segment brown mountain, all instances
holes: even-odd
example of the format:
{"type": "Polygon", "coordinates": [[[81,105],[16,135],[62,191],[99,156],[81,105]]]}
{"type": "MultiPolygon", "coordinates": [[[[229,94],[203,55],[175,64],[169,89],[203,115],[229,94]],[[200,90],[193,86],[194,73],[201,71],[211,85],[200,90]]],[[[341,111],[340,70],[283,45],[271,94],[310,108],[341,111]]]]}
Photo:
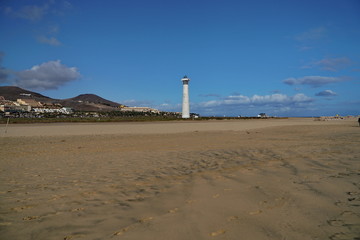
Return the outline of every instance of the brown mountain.
{"type": "Polygon", "coordinates": [[[76,97],[67,99],[53,99],[44,95],[17,87],[13,86],[0,86],[0,96],[2,96],[7,100],[15,101],[20,98],[30,98],[40,102],[49,103],[59,103],[65,107],[69,107],[77,111],[115,111],[120,109],[121,104],[105,99],[94,94],[82,94],[76,97]]]}
{"type": "Polygon", "coordinates": [[[68,100],[80,102],[85,102],[101,104],[108,106],[115,107],[119,107],[120,104],[118,103],[107,100],[94,94],[81,94],[76,97],[68,99],[64,99],[64,100],[68,100]]]}
{"type": "Polygon", "coordinates": [[[31,98],[37,100],[37,101],[46,102],[54,100],[46,96],[42,95],[38,93],[27,90],[14,86],[1,86],[0,89],[0,96],[2,96],[7,100],[15,101],[20,98],[31,98]]]}
{"type": "Polygon", "coordinates": [[[73,98],[72,98],[61,100],[62,101],[58,102],[64,106],[72,107],[70,108],[80,111],[111,111],[118,110],[121,105],[121,104],[114,102],[108,100],[100,97],[94,94],[82,94],[78,96],[73,98]]]}

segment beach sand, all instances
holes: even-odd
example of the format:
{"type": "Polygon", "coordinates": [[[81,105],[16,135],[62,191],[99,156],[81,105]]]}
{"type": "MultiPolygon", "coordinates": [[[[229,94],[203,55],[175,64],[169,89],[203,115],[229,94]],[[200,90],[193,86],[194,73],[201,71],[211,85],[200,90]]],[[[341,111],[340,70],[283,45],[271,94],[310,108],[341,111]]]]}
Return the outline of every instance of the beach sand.
{"type": "Polygon", "coordinates": [[[5,130],[5,125],[0,125],[0,239],[67,239],[172,239],[176,240],[193,239],[287,239],[291,240],[318,239],[360,239],[360,128],[355,120],[317,121],[310,119],[265,119],[263,120],[158,122],[152,123],[66,124],[11,125],[5,130]]]}

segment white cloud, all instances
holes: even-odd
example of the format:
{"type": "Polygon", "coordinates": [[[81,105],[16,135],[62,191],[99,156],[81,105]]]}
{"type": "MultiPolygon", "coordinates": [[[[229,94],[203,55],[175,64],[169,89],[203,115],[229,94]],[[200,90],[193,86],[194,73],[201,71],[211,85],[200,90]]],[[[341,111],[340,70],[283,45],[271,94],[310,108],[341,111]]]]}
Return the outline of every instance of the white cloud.
{"type": "Polygon", "coordinates": [[[290,78],[283,80],[283,83],[290,85],[309,85],[313,87],[319,87],[327,84],[341,82],[346,81],[347,79],[343,77],[333,77],[315,76],[304,76],[306,77],[296,78],[290,78]]]}
{"type": "Polygon", "coordinates": [[[276,93],[278,94],[264,95],[254,95],[250,97],[243,95],[232,95],[222,99],[203,102],[196,104],[191,105],[191,111],[206,115],[223,115],[232,116],[243,115],[252,116],[256,115],[261,112],[265,112],[270,114],[274,114],[290,112],[296,112],[297,110],[307,108],[312,105],[314,100],[302,93],[299,93],[292,96],[276,93]]]}
{"type": "Polygon", "coordinates": [[[204,97],[221,97],[221,95],[212,93],[208,93],[210,94],[200,94],[197,96],[204,97]]]}
{"type": "Polygon", "coordinates": [[[8,7],[5,9],[5,13],[18,18],[21,18],[33,21],[37,21],[42,19],[45,14],[46,14],[49,7],[48,8],[48,4],[44,4],[43,6],[30,5],[24,6],[18,10],[14,10],[10,7],[8,7]]]}
{"type": "Polygon", "coordinates": [[[316,96],[327,97],[337,96],[337,94],[331,90],[325,90],[323,91],[322,91],[318,93],[315,94],[316,96]]]}
{"type": "Polygon", "coordinates": [[[38,39],[39,42],[47,44],[54,46],[58,46],[61,45],[61,42],[57,39],[54,37],[39,36],[38,39]]]}
{"type": "Polygon", "coordinates": [[[302,93],[299,93],[297,94],[292,97],[290,97],[290,102],[297,103],[311,102],[312,100],[313,99],[309,97],[302,93]]]}
{"type": "Polygon", "coordinates": [[[307,51],[313,48],[314,47],[308,46],[301,46],[299,47],[298,47],[300,51],[307,51]]]}
{"type": "Polygon", "coordinates": [[[265,105],[288,104],[294,104],[298,103],[311,102],[313,99],[301,93],[292,96],[288,96],[284,94],[275,94],[262,96],[258,95],[253,95],[252,97],[244,96],[245,95],[230,96],[225,99],[221,100],[214,100],[200,103],[199,106],[204,107],[214,107],[230,105],[265,105]]]}
{"type": "Polygon", "coordinates": [[[8,77],[9,73],[7,69],[3,67],[2,66],[2,61],[5,54],[4,52],[0,52],[0,83],[3,83],[8,81],[8,77]]]}
{"type": "MultiPolygon", "coordinates": [[[[8,6],[4,7],[4,13],[9,16],[17,18],[20,18],[28,20],[35,22],[43,20],[47,15],[53,15],[62,16],[69,10],[73,8],[72,4],[69,2],[65,0],[47,0],[42,4],[38,4],[26,5],[22,6],[19,8],[15,9],[12,7],[8,6]]],[[[37,1],[33,1],[31,2],[35,2],[37,1]]],[[[32,1],[27,1],[30,2],[32,1]]]]}
{"type": "MultiPolygon", "coordinates": [[[[181,111],[182,104],[175,104],[165,103],[161,103],[163,104],[156,105],[152,105],[153,108],[158,109],[162,111],[168,111],[177,112],[181,111]]],[[[191,110],[191,106],[194,104],[190,104],[190,108],[191,110]]]]}
{"type": "Polygon", "coordinates": [[[317,40],[322,38],[326,35],[327,31],[326,28],[322,27],[318,27],[318,28],[311,29],[295,36],[295,39],[298,41],[303,42],[317,40]]]}
{"type": "Polygon", "coordinates": [[[132,107],[149,107],[147,106],[152,105],[152,102],[150,101],[142,100],[138,100],[131,99],[127,100],[121,101],[122,104],[132,107]]]}
{"type": "Polygon", "coordinates": [[[73,8],[73,6],[70,2],[66,1],[65,2],[64,0],[63,5],[65,9],[69,9],[73,8]]]}
{"type": "Polygon", "coordinates": [[[318,43],[320,41],[326,37],[327,33],[327,29],[324,27],[317,27],[319,28],[314,28],[296,35],[292,38],[295,39],[298,43],[299,44],[298,49],[301,51],[306,51],[314,48],[314,44],[318,43]]]}
{"type": "Polygon", "coordinates": [[[345,57],[341,57],[343,58],[326,58],[319,61],[314,64],[317,65],[321,67],[321,69],[331,71],[337,71],[347,67],[351,65],[352,63],[352,62],[349,58],[345,57]]]}
{"type": "Polygon", "coordinates": [[[76,67],[68,67],[62,64],[60,60],[56,61],[51,61],[43,63],[42,64],[33,66],[31,69],[25,70],[15,73],[16,77],[15,81],[16,85],[22,87],[26,88],[42,90],[51,89],[56,89],[60,86],[77,79],[81,76],[76,67]]]}
{"type": "Polygon", "coordinates": [[[349,58],[345,57],[340,57],[342,58],[325,58],[315,62],[313,62],[309,64],[302,67],[303,68],[309,68],[318,67],[322,70],[335,72],[351,66],[353,62],[349,58]]]}

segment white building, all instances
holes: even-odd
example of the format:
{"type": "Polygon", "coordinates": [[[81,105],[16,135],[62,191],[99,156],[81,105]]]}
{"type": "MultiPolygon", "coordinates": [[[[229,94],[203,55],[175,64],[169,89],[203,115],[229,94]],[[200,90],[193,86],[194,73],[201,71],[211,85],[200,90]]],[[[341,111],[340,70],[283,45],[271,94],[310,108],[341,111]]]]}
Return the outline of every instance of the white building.
{"type": "Polygon", "coordinates": [[[58,108],[51,108],[42,107],[38,108],[32,108],[33,111],[39,113],[56,113],[67,114],[71,114],[73,112],[71,108],[66,107],[58,108]]]}
{"type": "Polygon", "coordinates": [[[159,110],[148,107],[123,107],[122,106],[121,111],[128,112],[146,112],[157,113],[161,112],[159,110]]]}

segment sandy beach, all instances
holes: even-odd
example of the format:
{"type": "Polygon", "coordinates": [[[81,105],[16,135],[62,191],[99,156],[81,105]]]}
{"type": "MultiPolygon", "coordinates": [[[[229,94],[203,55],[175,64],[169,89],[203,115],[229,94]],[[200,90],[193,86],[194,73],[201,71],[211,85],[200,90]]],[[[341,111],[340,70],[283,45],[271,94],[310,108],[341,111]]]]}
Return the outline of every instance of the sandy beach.
{"type": "Polygon", "coordinates": [[[172,239],[176,240],[193,239],[226,239],[279,240],[329,239],[333,240],[360,239],[360,128],[355,120],[319,121],[309,118],[288,119],[157,122],[135,123],[39,124],[0,126],[0,239],[87,239],[172,239]]]}

